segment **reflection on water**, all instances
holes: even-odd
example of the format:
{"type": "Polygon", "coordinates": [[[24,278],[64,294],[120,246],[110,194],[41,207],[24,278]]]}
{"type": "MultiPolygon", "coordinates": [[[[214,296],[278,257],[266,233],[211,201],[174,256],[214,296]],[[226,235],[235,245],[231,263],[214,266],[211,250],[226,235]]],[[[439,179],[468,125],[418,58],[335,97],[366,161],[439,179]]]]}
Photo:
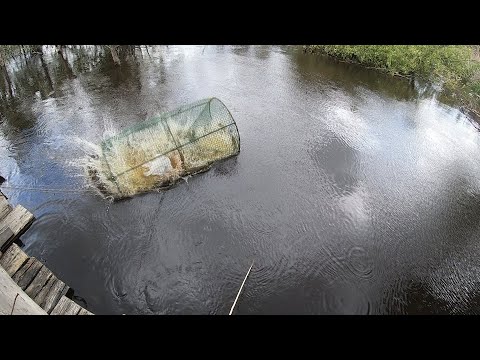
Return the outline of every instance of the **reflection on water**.
{"type": "Polygon", "coordinates": [[[235,311],[240,314],[329,314],[478,313],[480,304],[477,267],[480,205],[479,129],[456,108],[443,104],[429,88],[353,65],[302,52],[301,48],[283,46],[149,46],[120,48],[121,66],[115,66],[108,49],[98,46],[71,46],[59,53],[55,47],[44,47],[43,54],[16,57],[7,66],[9,81],[0,81],[0,173],[11,184],[82,190],[86,183],[77,161],[84,155],[84,143],[98,144],[105,134],[122,129],[178,105],[213,96],[223,100],[237,122],[243,147],[239,156],[214,166],[208,173],[187,179],[169,192],[149,194],[113,204],[89,192],[38,192],[3,189],[12,202],[26,205],[38,218],[22,239],[28,254],[39,258],[75,290],[75,297],[95,313],[176,314],[227,314],[251,260],[256,261],[235,311]]]}

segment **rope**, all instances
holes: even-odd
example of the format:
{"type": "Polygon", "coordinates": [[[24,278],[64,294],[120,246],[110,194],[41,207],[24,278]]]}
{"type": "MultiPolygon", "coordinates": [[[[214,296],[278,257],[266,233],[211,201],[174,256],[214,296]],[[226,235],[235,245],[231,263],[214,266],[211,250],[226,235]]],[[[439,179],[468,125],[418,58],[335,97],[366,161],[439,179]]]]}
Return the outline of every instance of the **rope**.
{"type": "MultiPolygon", "coordinates": [[[[94,189],[65,189],[59,188],[37,187],[31,187],[15,185],[12,186],[8,185],[0,185],[0,188],[12,190],[16,190],[21,191],[25,190],[28,191],[49,192],[53,192],[76,193],[86,193],[93,192],[98,193],[98,190],[94,189]]],[[[190,175],[183,177],[180,178],[182,179],[187,183],[188,183],[188,179],[190,175]]]]}
{"type": "Polygon", "coordinates": [[[56,192],[77,193],[81,193],[94,192],[97,190],[93,189],[63,189],[57,188],[35,187],[30,187],[18,186],[2,185],[0,187],[4,189],[15,190],[25,190],[29,191],[48,192],[56,192]]]}

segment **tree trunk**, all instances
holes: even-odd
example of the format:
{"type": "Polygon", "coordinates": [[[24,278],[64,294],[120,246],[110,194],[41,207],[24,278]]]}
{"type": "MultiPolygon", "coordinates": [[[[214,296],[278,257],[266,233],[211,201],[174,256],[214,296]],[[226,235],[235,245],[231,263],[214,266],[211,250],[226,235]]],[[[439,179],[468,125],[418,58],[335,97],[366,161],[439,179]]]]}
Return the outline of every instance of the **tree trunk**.
{"type": "Polygon", "coordinates": [[[61,52],[59,52],[60,57],[67,73],[68,78],[73,79],[71,78],[76,78],[75,74],[74,74],[72,69],[70,65],[64,56],[63,51],[61,52]]]}
{"type": "Polygon", "coordinates": [[[42,45],[36,45],[38,46],[34,46],[34,49],[33,47],[32,52],[37,52],[39,54],[43,54],[43,52],[42,45]]]}
{"type": "Polygon", "coordinates": [[[13,92],[11,80],[8,73],[8,69],[7,71],[5,60],[2,53],[0,51],[0,67],[1,67],[4,74],[4,76],[8,86],[8,90],[9,92],[10,98],[13,98],[13,92]]]}
{"type": "Polygon", "coordinates": [[[49,74],[47,65],[46,64],[43,57],[43,53],[40,57],[42,67],[44,71],[45,75],[46,76],[49,87],[49,91],[52,92],[53,90],[53,83],[49,74]]]}
{"type": "Polygon", "coordinates": [[[21,49],[25,60],[26,62],[27,58],[25,50],[24,45],[21,45],[21,49]]]}
{"type": "Polygon", "coordinates": [[[120,65],[121,64],[116,47],[116,45],[108,45],[109,49],[110,49],[113,60],[116,65],[120,65]]]}

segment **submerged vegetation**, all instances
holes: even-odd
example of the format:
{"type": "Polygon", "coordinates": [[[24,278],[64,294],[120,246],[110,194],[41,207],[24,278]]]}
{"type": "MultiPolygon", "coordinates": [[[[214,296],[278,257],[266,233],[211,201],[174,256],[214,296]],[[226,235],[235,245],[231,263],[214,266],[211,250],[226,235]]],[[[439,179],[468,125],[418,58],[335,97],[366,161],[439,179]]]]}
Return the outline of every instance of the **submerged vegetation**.
{"type": "Polygon", "coordinates": [[[344,61],[356,63],[387,72],[391,74],[406,77],[412,79],[416,77],[442,84],[445,91],[460,100],[460,102],[478,115],[480,115],[480,46],[432,45],[312,45],[305,47],[309,52],[322,53],[344,61]]]}

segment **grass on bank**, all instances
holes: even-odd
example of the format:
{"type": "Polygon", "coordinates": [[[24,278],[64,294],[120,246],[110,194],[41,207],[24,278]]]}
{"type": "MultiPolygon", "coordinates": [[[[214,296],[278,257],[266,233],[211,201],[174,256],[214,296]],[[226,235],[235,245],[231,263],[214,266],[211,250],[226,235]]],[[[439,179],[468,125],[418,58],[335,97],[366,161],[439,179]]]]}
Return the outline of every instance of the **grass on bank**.
{"type": "Polygon", "coordinates": [[[396,75],[407,77],[417,77],[437,83],[442,83],[445,90],[458,98],[460,102],[478,115],[480,115],[480,46],[450,45],[311,45],[306,47],[311,52],[323,53],[344,61],[357,63],[396,75]]]}

